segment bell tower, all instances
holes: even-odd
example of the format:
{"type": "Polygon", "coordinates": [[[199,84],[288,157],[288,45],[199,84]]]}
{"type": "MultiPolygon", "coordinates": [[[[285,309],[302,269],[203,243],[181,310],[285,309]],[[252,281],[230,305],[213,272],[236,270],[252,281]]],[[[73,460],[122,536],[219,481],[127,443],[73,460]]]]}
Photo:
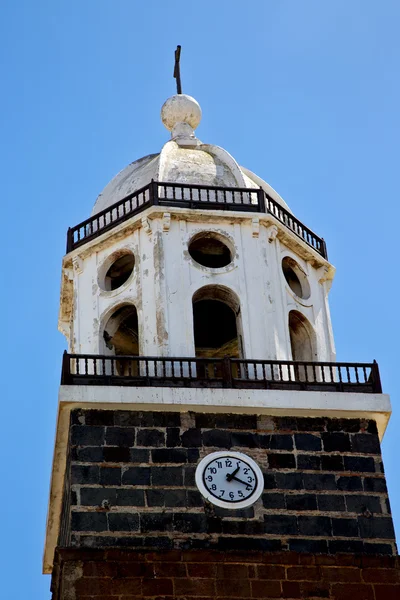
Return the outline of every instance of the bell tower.
{"type": "Polygon", "coordinates": [[[159,153],[136,160],[118,174],[99,196],[90,217],[67,232],[67,252],[63,260],[59,326],[69,345],[63,357],[55,447],[44,559],[44,573],[52,573],[53,600],[132,600],[136,598],[354,598],[380,600],[400,597],[400,581],[393,527],[379,446],[391,412],[389,397],[382,393],[378,364],[337,362],[327,296],[334,276],[324,240],[302,223],[275,190],[218,146],[201,142],[195,134],[202,115],[199,104],[192,97],[179,93],[166,101],[161,110],[162,122],[172,135],[159,153]]]}

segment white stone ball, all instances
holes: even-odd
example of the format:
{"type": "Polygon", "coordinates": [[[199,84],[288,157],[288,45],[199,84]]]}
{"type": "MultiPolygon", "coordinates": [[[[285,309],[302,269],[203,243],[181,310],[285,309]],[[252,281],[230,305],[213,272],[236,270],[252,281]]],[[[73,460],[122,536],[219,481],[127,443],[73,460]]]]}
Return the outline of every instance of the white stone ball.
{"type": "Polygon", "coordinates": [[[193,130],[198,126],[201,120],[202,112],[199,104],[195,99],[188,95],[180,94],[173,96],[166,100],[161,109],[161,118],[164,125],[171,132],[177,123],[188,123],[193,130]]]}

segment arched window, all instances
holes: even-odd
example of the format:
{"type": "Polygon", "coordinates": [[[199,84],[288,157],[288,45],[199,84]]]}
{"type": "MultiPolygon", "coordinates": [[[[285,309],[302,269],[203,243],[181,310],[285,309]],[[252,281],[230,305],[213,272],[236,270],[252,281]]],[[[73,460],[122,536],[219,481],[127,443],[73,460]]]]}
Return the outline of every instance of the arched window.
{"type": "MultiPolygon", "coordinates": [[[[103,337],[106,354],[118,356],[139,356],[139,343],[138,320],[137,311],[135,305],[124,305],[117,309],[108,320],[103,332],[103,337]]],[[[118,374],[123,375],[136,375],[138,371],[138,361],[121,360],[116,362],[118,374]]]]}
{"type": "MultiPolygon", "coordinates": [[[[314,362],[316,359],[316,342],[314,330],[308,320],[299,311],[290,311],[289,316],[289,330],[291,346],[292,360],[295,361],[314,362]]],[[[298,365],[295,369],[294,375],[297,380],[302,381],[315,381],[315,372],[312,366],[298,365]]]]}
{"type": "Polygon", "coordinates": [[[306,318],[302,313],[293,310],[289,312],[289,330],[292,356],[292,360],[297,361],[315,361],[315,336],[312,327],[306,318]]]}
{"type": "Polygon", "coordinates": [[[212,358],[222,358],[226,356],[237,358],[243,356],[242,345],[242,332],[240,318],[240,304],[238,298],[230,289],[223,286],[214,286],[210,285],[200,289],[193,295],[193,311],[195,352],[197,357],[212,358]]]}

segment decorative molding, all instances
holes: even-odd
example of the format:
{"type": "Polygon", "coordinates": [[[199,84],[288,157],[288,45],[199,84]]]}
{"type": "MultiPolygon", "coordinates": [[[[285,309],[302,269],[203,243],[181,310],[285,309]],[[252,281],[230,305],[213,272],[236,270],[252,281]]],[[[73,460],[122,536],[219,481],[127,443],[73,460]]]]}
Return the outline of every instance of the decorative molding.
{"type": "Polygon", "coordinates": [[[72,260],[73,265],[73,269],[75,273],[80,274],[83,272],[83,260],[78,256],[74,256],[72,260]]]}
{"type": "Polygon", "coordinates": [[[162,223],[163,229],[164,232],[168,232],[170,229],[171,217],[171,213],[167,212],[166,211],[163,215],[163,219],[162,223]]]}
{"type": "Polygon", "coordinates": [[[330,279],[329,274],[330,269],[326,266],[321,266],[317,271],[317,275],[318,281],[319,283],[323,283],[330,279]]]}
{"type": "Polygon", "coordinates": [[[146,217],[142,217],[141,221],[142,227],[147,234],[150,235],[152,234],[151,225],[149,219],[146,217]]]}
{"type": "Polygon", "coordinates": [[[254,238],[258,238],[259,236],[260,226],[260,222],[259,217],[253,217],[252,220],[252,237],[254,238]]]}
{"type": "Polygon", "coordinates": [[[269,243],[270,243],[274,242],[277,236],[278,232],[278,228],[276,225],[272,225],[267,228],[267,234],[269,243]]]}

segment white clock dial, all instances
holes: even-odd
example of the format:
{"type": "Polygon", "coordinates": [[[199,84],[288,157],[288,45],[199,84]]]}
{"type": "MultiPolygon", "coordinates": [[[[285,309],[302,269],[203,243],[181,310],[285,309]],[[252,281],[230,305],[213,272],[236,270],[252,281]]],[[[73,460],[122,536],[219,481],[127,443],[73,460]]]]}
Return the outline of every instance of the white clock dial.
{"type": "Polygon", "coordinates": [[[236,509],[251,505],[257,500],[262,492],[264,485],[262,472],[254,460],[244,454],[236,452],[223,451],[209,454],[199,464],[196,471],[196,483],[200,491],[210,502],[222,507],[236,509]]]}

